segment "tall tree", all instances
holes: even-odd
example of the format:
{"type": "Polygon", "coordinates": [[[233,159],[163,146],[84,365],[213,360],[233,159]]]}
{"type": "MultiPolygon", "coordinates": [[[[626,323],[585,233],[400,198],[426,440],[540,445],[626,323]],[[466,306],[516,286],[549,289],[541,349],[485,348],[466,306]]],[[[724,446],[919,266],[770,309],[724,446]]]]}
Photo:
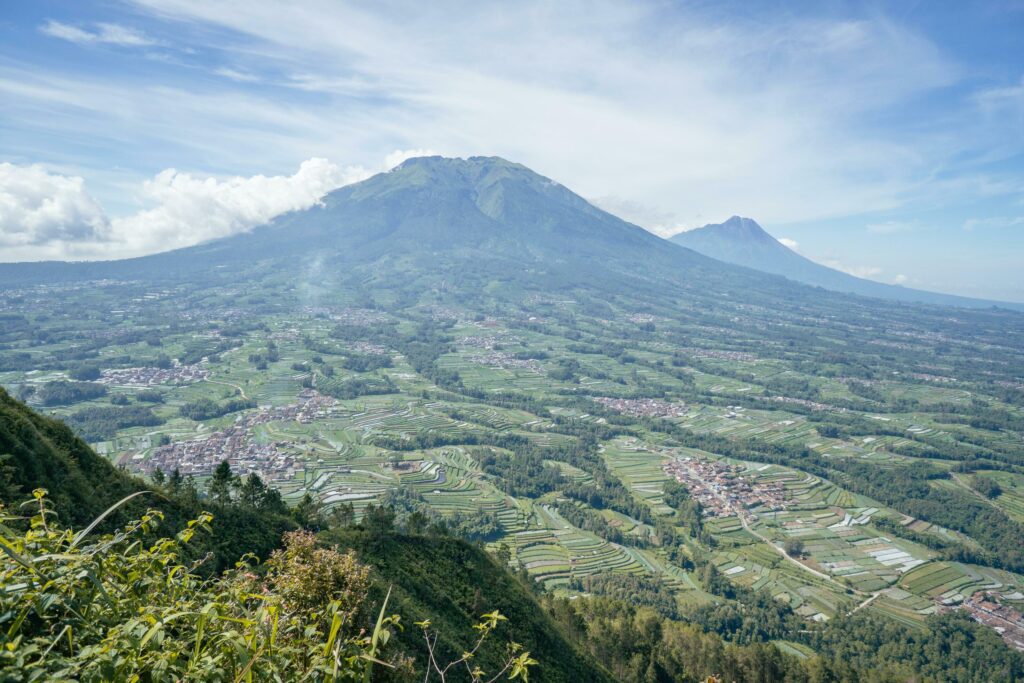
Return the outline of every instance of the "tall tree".
{"type": "Polygon", "coordinates": [[[208,485],[208,492],[210,496],[215,502],[226,505],[230,503],[232,499],[232,492],[237,486],[237,481],[236,477],[232,472],[230,465],[227,460],[223,460],[215,469],[208,485]]]}
{"type": "Polygon", "coordinates": [[[243,481],[239,489],[239,499],[241,503],[260,510],[264,507],[267,490],[266,486],[260,477],[256,472],[251,472],[243,481]]]}

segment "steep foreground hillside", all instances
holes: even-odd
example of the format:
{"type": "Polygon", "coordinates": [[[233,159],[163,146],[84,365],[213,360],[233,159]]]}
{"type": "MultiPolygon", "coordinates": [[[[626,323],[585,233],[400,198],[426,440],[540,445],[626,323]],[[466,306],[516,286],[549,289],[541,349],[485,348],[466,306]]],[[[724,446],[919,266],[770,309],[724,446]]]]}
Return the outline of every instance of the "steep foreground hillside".
{"type": "MultiPolygon", "coordinates": [[[[360,652],[395,664],[395,669],[378,664],[366,675],[379,680],[423,680],[427,651],[419,622],[429,619],[435,656],[443,663],[472,647],[481,613],[497,610],[505,616],[479,650],[473,663],[493,673],[511,658],[505,644],[513,638],[538,661],[528,672],[537,681],[691,681],[716,673],[725,681],[1012,680],[1024,674],[1024,658],[1005,648],[996,636],[961,617],[934,619],[924,631],[856,616],[819,629],[797,628],[786,634],[786,616],[768,602],[726,589],[718,606],[690,616],[688,624],[611,598],[539,601],[521,578],[509,573],[478,547],[452,537],[402,534],[385,525],[337,526],[320,534],[321,552],[293,533],[265,565],[205,581],[173,569],[177,544],[147,547],[157,535],[145,527],[116,523],[142,514],[135,501],[120,508],[86,539],[49,533],[60,526],[57,517],[38,518],[27,532],[22,517],[6,519],[0,574],[6,586],[3,621],[23,615],[0,635],[3,680],[71,678],[126,680],[131,672],[156,681],[175,671],[191,671],[203,680],[268,680],[273,672],[313,667],[315,680],[346,680],[344,671],[363,672],[367,661],[360,652]],[[369,634],[377,612],[400,615],[404,631],[386,619],[382,629],[395,633],[386,646],[358,635],[360,622],[369,634]],[[798,658],[763,640],[761,633],[797,637],[805,633],[798,658]],[[318,637],[336,641],[344,643],[323,651],[354,657],[317,664],[318,637]],[[317,626],[331,614],[342,615],[338,630],[317,626]],[[257,625],[279,623],[278,640],[257,625]],[[45,548],[61,549],[58,554],[38,554],[45,548]],[[74,627],[77,640],[61,637],[74,627]],[[244,597],[262,589],[259,601],[244,597]],[[333,576],[340,593],[328,591],[333,576]],[[35,643],[49,644],[44,657],[35,643]],[[359,566],[371,567],[367,582],[359,566]],[[125,531],[99,537],[117,526],[125,531]],[[280,600],[279,612],[265,611],[280,600]],[[356,564],[344,552],[355,551],[356,564]]],[[[29,488],[46,486],[53,509],[75,525],[147,485],[114,469],[57,421],[38,415],[0,390],[0,451],[4,457],[2,497],[6,513],[30,516],[38,502],[19,507],[29,488]]],[[[159,532],[169,534],[205,506],[214,510],[210,536],[232,538],[232,543],[206,542],[224,566],[232,553],[268,550],[249,546],[294,524],[238,502],[224,505],[150,486],[162,492],[149,503],[167,513],[159,532]]],[[[447,680],[470,680],[469,673],[451,672],[447,680]]]]}
{"type": "MultiPolygon", "coordinates": [[[[0,388],[0,501],[13,511],[38,488],[46,489],[54,512],[61,522],[79,529],[98,517],[114,503],[135,492],[152,488],[140,480],[117,469],[93,451],[64,424],[31,411],[0,388]]],[[[218,523],[231,532],[198,539],[194,547],[196,555],[209,552],[213,555],[203,568],[204,572],[226,569],[248,552],[264,557],[279,544],[282,533],[296,527],[287,516],[264,511],[244,510],[229,506],[217,510],[218,523]]],[[[148,507],[158,507],[165,515],[168,529],[180,529],[203,510],[205,506],[189,496],[170,497],[159,492],[138,497],[116,510],[107,519],[108,524],[122,524],[141,515],[148,507]]]]}

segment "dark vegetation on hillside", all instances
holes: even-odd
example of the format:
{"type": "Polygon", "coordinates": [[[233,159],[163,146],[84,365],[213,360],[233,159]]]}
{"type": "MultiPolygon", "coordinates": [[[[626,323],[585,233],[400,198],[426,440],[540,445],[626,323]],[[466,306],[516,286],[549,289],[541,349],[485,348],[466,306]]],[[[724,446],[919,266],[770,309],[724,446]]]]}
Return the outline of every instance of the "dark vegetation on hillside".
{"type": "MultiPolygon", "coordinates": [[[[16,505],[30,497],[34,488],[46,489],[53,509],[64,523],[77,527],[87,525],[115,502],[134,492],[148,488],[144,482],[117,469],[93,451],[63,423],[32,411],[0,389],[0,500],[7,505],[16,505]]],[[[212,501],[200,501],[194,487],[183,481],[174,496],[163,490],[137,497],[108,517],[108,527],[139,517],[149,508],[156,507],[164,512],[167,527],[179,529],[205,509],[212,510],[225,532],[198,539],[190,548],[199,557],[208,552],[212,554],[211,562],[204,563],[203,571],[214,572],[228,568],[248,552],[264,558],[279,545],[281,534],[296,525],[281,513],[267,513],[232,505],[224,506],[212,501]]]]}

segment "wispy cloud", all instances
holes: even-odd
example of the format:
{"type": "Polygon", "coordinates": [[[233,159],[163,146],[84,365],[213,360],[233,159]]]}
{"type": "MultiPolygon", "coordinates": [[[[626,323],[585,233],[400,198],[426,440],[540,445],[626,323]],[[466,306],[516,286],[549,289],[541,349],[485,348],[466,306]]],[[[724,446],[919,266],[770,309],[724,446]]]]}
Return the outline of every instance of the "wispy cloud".
{"type": "Polygon", "coordinates": [[[883,269],[877,266],[867,265],[854,265],[848,264],[836,259],[824,259],[819,262],[829,267],[860,278],[869,279],[876,279],[883,273],[883,269]]]}
{"type": "MultiPolygon", "coordinates": [[[[268,70],[286,75],[284,83],[316,96],[304,110],[324,122],[319,128],[281,127],[280,140],[304,136],[334,158],[366,157],[375,145],[427,146],[451,154],[497,153],[528,164],[591,197],[620,196],[670,218],[652,229],[693,224],[695,214],[729,216],[739,208],[767,223],[807,220],[899,205],[939,155],[952,153],[945,141],[889,136],[860,126],[859,117],[955,82],[959,70],[928,38],[885,20],[770,19],[770,25],[720,20],[689,7],[668,10],[656,4],[596,3],[588,6],[585,21],[574,4],[525,3],[514,11],[471,3],[368,5],[313,1],[301,11],[282,13],[274,2],[213,3],[184,0],[137,0],[136,7],[182,26],[227,31],[232,37],[231,70],[258,79],[268,70]],[[358,119],[359,149],[333,132],[358,119]]],[[[268,92],[267,110],[282,107],[268,92]]]]}
{"type": "Polygon", "coordinates": [[[997,217],[977,218],[971,218],[964,221],[963,228],[968,231],[980,229],[1004,229],[1024,225],[1024,216],[995,216],[997,217]]]}
{"type": "Polygon", "coordinates": [[[213,73],[217,75],[237,82],[248,83],[257,83],[261,81],[259,77],[253,74],[226,67],[222,67],[214,70],[213,73]]]}
{"type": "Polygon", "coordinates": [[[140,30],[114,23],[98,23],[91,29],[64,23],[52,19],[41,25],[39,30],[46,35],[79,44],[106,44],[130,47],[149,47],[163,44],[140,30]]]}
{"type": "Polygon", "coordinates": [[[781,237],[776,240],[788,248],[795,251],[799,251],[799,243],[791,238],[781,237]]]}

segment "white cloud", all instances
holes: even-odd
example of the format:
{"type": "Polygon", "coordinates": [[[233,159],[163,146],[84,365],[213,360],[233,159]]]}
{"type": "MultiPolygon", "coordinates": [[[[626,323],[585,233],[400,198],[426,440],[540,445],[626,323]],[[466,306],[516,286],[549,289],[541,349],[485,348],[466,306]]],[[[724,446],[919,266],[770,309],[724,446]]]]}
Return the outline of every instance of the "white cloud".
{"type": "Polygon", "coordinates": [[[417,157],[436,156],[438,153],[428,149],[411,149],[409,150],[396,150],[387,155],[384,160],[383,167],[386,171],[392,169],[411,158],[417,157]]]}
{"type": "Polygon", "coordinates": [[[0,246],[7,250],[20,247],[36,247],[66,241],[92,241],[103,238],[109,228],[108,220],[99,204],[85,192],[83,178],[48,173],[41,165],[19,166],[8,163],[0,163],[0,246]]]}
{"type": "Polygon", "coordinates": [[[904,274],[897,274],[893,279],[893,284],[904,284],[910,279],[904,274]]]}
{"type": "Polygon", "coordinates": [[[869,279],[876,279],[883,271],[881,267],[866,265],[852,265],[846,264],[836,259],[823,259],[821,263],[829,267],[860,278],[869,279]]]}
{"type": "Polygon", "coordinates": [[[97,202],[86,192],[83,179],[49,173],[39,165],[21,167],[6,163],[0,165],[0,244],[5,252],[3,260],[35,260],[43,258],[107,258],[132,256],[182,247],[252,229],[284,213],[314,206],[327,192],[368,177],[373,172],[358,166],[343,168],[324,159],[314,158],[304,161],[292,176],[198,177],[169,168],[143,183],[138,194],[151,207],[122,217],[109,218],[97,202]]]}
{"type": "Polygon", "coordinates": [[[1024,225],[1024,216],[1006,217],[1008,216],[996,216],[998,217],[980,218],[972,218],[965,221],[963,227],[965,230],[972,231],[976,229],[985,229],[990,228],[1001,229],[1024,225]]]}
{"type": "Polygon", "coordinates": [[[781,237],[776,240],[788,248],[795,251],[799,250],[799,243],[791,238],[781,237]]]}
{"type": "Polygon", "coordinates": [[[339,187],[368,177],[370,172],[360,167],[342,168],[324,159],[314,158],[302,163],[295,175],[238,177],[223,179],[195,177],[169,168],[143,184],[141,195],[145,201],[156,204],[154,208],[112,221],[112,240],[140,252],[169,249],[193,244],[251,229],[287,212],[307,208],[315,204],[327,193],[339,187]]]}
{"type": "Polygon", "coordinates": [[[213,73],[215,74],[234,81],[244,83],[257,83],[261,80],[259,77],[247,72],[241,71],[227,67],[222,67],[214,70],[213,73]]]}
{"type": "Polygon", "coordinates": [[[39,28],[44,34],[78,44],[109,44],[130,47],[144,47],[160,45],[162,43],[148,36],[144,32],[118,24],[110,23],[97,23],[94,30],[79,27],[53,20],[49,20],[39,28]]]}
{"type": "Polygon", "coordinates": [[[666,238],[699,226],[681,227],[677,216],[667,211],[662,211],[648,205],[614,195],[608,195],[589,199],[591,203],[612,214],[627,221],[640,226],[655,234],[666,238]]]}
{"type": "Polygon", "coordinates": [[[584,13],[573,3],[521,3],[513,11],[483,3],[391,3],[362,5],[310,0],[301,11],[282,13],[277,3],[264,1],[133,0],[138,9],[185,31],[224,31],[231,39],[222,46],[230,70],[270,85],[266,90],[208,91],[202,83],[172,94],[151,84],[70,83],[60,96],[88,100],[97,120],[67,116],[84,134],[110,138],[112,128],[131,138],[159,138],[161,146],[202,146],[239,172],[267,163],[315,156],[367,161],[394,147],[428,147],[456,155],[497,154],[528,165],[589,197],[619,196],[674,219],[646,227],[663,234],[701,223],[695,216],[730,216],[739,209],[768,223],[796,222],[897,206],[956,146],[912,130],[890,137],[859,120],[955,81],[959,69],[914,29],[879,18],[851,21],[764,16],[765,23],[726,20],[697,6],[603,2],[588,4],[584,13]],[[114,108],[92,93],[112,90],[124,107],[114,108]],[[104,126],[120,111],[135,112],[130,120],[104,126]],[[161,133],[167,129],[196,131],[195,139],[161,133]],[[273,132],[252,145],[253,128],[273,132]],[[281,97],[281,86],[295,94],[281,97]]]}

